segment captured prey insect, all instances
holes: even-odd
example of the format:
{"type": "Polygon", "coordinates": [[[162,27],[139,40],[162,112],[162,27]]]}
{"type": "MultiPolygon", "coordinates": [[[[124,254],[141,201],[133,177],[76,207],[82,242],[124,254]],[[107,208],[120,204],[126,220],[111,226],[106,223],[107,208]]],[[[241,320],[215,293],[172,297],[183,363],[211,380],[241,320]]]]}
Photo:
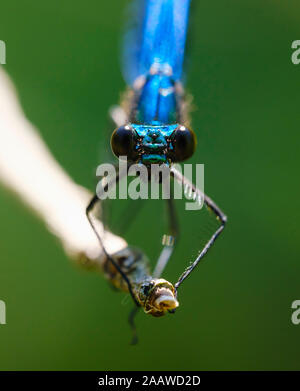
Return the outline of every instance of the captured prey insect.
{"type": "MultiPolygon", "coordinates": [[[[203,200],[205,205],[215,216],[218,222],[218,227],[209,238],[194,261],[183,273],[174,285],[160,277],[172,253],[178,232],[176,216],[172,198],[168,199],[169,223],[170,234],[164,242],[164,246],[156,265],[153,275],[151,275],[143,254],[129,248],[120,253],[111,255],[106,252],[101,238],[96,230],[92,220],[92,211],[99,199],[95,194],[87,208],[86,213],[106,256],[104,268],[108,277],[116,287],[130,293],[137,307],[141,307],[148,313],[154,316],[161,316],[168,312],[173,312],[178,305],[177,290],[182,283],[192,272],[223,230],[227,219],[225,215],[215,203],[175,168],[174,163],[181,162],[192,156],[196,146],[196,138],[194,132],[190,129],[187,114],[187,106],[182,81],[182,73],[190,3],[190,0],[139,0],[139,7],[135,9],[135,24],[126,35],[124,49],[124,76],[130,87],[122,104],[112,109],[111,115],[117,126],[111,137],[111,148],[116,157],[127,156],[128,168],[133,164],[145,165],[151,171],[151,164],[162,164],[168,168],[172,178],[193,194],[194,198],[203,200]]],[[[121,179],[119,172],[114,179],[117,183],[121,179]]],[[[107,188],[108,182],[103,187],[103,192],[107,188]]]]}

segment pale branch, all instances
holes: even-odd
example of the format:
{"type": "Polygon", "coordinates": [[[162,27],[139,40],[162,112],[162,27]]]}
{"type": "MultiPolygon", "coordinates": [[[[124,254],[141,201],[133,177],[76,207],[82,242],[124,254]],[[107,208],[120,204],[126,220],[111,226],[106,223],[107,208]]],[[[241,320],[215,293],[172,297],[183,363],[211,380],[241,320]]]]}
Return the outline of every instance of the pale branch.
{"type": "MultiPolygon", "coordinates": [[[[46,224],[49,230],[60,239],[68,255],[78,259],[86,258],[93,263],[102,262],[103,252],[96,237],[87,220],[85,213],[85,209],[91,197],[90,192],[73,181],[54,158],[41,137],[38,131],[25,116],[19,103],[14,85],[0,66],[0,181],[8,188],[17,194],[23,202],[27,204],[46,224]]],[[[104,230],[102,222],[96,219],[97,229],[100,233],[107,252],[112,254],[128,246],[126,241],[122,238],[104,230]]]]}

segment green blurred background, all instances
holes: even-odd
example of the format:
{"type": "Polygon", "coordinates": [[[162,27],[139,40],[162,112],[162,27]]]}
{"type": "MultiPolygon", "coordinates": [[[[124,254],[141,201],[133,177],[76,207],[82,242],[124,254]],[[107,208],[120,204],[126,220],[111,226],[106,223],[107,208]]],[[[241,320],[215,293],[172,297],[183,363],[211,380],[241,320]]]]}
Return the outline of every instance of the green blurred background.
{"type": "MultiPolygon", "coordinates": [[[[228,227],[205,261],[183,286],[180,295],[181,306],[175,315],[157,319],[140,313],[137,320],[141,342],[135,347],[129,346],[130,332],[127,323],[127,315],[132,305],[122,305],[123,294],[113,292],[101,276],[81,270],[70,263],[59,243],[33,215],[7,190],[0,188],[0,298],[7,303],[7,325],[0,327],[0,369],[5,370],[266,370],[300,370],[300,327],[291,323],[291,302],[300,298],[300,268],[299,211],[297,204],[299,197],[299,97],[300,67],[291,63],[291,42],[300,38],[299,25],[300,2],[283,0],[201,0],[194,1],[192,37],[189,46],[190,57],[187,88],[193,95],[197,111],[193,112],[193,126],[198,136],[198,149],[191,163],[205,163],[205,189],[222,207],[229,217],[228,227]]],[[[0,38],[7,44],[7,70],[16,84],[26,115],[39,129],[56,158],[77,182],[93,190],[95,182],[95,167],[104,160],[100,152],[107,140],[104,135],[109,125],[107,114],[109,106],[118,102],[120,93],[125,87],[120,71],[119,50],[126,1],[73,1],[2,0],[0,6],[0,38]]],[[[151,247],[161,217],[148,207],[149,225],[146,230],[138,226],[127,237],[131,244],[143,243],[149,257],[154,260],[160,245],[151,247]]],[[[191,259],[189,255],[190,238],[183,238],[164,277],[174,281],[191,259]]]]}

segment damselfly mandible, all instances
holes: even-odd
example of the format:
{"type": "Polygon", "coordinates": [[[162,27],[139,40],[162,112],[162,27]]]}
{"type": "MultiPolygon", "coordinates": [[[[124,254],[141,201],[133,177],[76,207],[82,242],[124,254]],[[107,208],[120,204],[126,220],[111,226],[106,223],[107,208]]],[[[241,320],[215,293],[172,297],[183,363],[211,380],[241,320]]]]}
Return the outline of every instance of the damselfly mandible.
{"type": "MultiPolygon", "coordinates": [[[[95,229],[92,219],[91,213],[99,198],[95,195],[87,208],[87,216],[106,255],[106,260],[103,266],[107,276],[117,288],[129,292],[137,306],[142,308],[148,313],[157,316],[173,311],[178,306],[177,297],[177,289],[196,267],[225,227],[226,216],[212,200],[196,187],[175,168],[173,163],[184,161],[193,155],[196,144],[195,134],[189,127],[185,97],[182,81],[182,73],[190,0],[141,0],[135,10],[136,25],[130,29],[125,39],[124,52],[124,76],[130,88],[123,103],[112,110],[111,115],[117,126],[111,137],[111,149],[117,157],[126,156],[130,165],[134,163],[144,164],[149,167],[154,163],[164,164],[169,168],[171,176],[197,197],[201,197],[207,207],[215,216],[218,221],[218,227],[209,238],[194,261],[182,274],[174,286],[160,277],[172,252],[177,232],[175,213],[172,199],[168,200],[170,233],[159,258],[153,275],[151,275],[143,255],[129,248],[118,254],[110,255],[106,252],[100,236],[95,229]]],[[[116,181],[120,179],[117,173],[116,181]]]]}

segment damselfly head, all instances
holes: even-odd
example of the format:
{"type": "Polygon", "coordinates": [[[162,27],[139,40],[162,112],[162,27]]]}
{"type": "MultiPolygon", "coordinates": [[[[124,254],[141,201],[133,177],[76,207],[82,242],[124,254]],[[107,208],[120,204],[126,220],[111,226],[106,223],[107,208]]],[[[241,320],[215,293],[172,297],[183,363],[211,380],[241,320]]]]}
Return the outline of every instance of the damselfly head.
{"type": "Polygon", "coordinates": [[[163,163],[167,164],[184,161],[193,155],[196,145],[196,138],[194,132],[187,127],[179,124],[166,125],[158,124],[154,121],[152,125],[132,124],[127,124],[116,129],[113,133],[111,139],[111,147],[113,152],[117,157],[124,156],[131,162],[139,162],[148,165],[156,163],[160,164],[163,163]]]}
{"type": "Polygon", "coordinates": [[[156,317],[159,317],[163,315],[168,311],[173,310],[179,306],[179,304],[176,298],[174,286],[169,282],[163,279],[151,279],[141,283],[138,290],[138,300],[146,313],[150,314],[156,317]]]}

